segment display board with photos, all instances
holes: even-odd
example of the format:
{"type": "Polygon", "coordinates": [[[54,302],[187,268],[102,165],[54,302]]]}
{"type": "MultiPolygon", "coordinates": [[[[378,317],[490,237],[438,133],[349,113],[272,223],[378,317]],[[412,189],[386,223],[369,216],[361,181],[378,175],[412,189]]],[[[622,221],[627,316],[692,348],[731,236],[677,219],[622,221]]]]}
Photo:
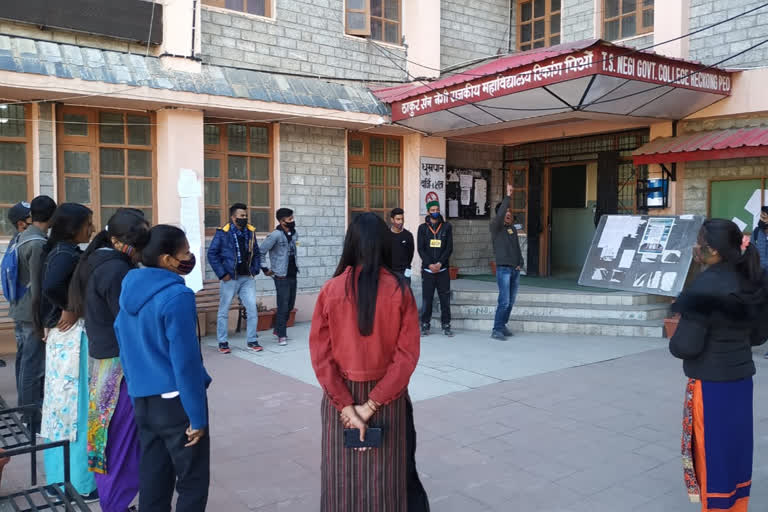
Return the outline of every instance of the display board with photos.
{"type": "Polygon", "coordinates": [[[488,219],[491,210],[490,199],[490,191],[491,169],[484,169],[447,168],[446,203],[444,209],[449,219],[488,219]]]}

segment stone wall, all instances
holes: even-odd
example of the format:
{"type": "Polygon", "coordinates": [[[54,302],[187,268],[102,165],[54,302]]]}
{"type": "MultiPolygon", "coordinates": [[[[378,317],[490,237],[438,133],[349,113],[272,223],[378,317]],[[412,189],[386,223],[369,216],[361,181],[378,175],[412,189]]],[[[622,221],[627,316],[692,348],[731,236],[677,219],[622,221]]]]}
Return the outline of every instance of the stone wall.
{"type": "Polygon", "coordinates": [[[388,45],[384,48],[377,48],[375,44],[363,38],[348,36],[344,34],[344,0],[277,0],[275,20],[219,9],[202,7],[202,62],[217,65],[271,71],[308,74],[352,79],[377,80],[406,80],[405,49],[388,45]]]}
{"type": "MultiPolygon", "coordinates": [[[[514,28],[514,18],[510,24],[509,0],[485,0],[481,2],[469,0],[441,0],[441,52],[440,67],[444,68],[474,59],[491,56],[509,51],[509,40],[515,46],[515,33],[509,34],[511,24],[514,28]]],[[[512,8],[512,17],[516,9],[512,8]]]]}
{"type": "MultiPolygon", "coordinates": [[[[762,9],[691,36],[690,41],[690,60],[700,61],[706,64],[713,64],[744,50],[768,37],[768,11],[762,9]]],[[[703,27],[708,26],[761,5],[764,2],[757,0],[691,0],[690,15],[690,30],[694,31],[703,27]]],[[[768,48],[764,45],[728,61],[722,67],[737,67],[764,66],[768,56],[768,48]]]]}
{"type": "Polygon", "coordinates": [[[561,29],[561,41],[564,43],[594,38],[594,16],[595,4],[594,0],[575,0],[562,2],[561,29]]]}

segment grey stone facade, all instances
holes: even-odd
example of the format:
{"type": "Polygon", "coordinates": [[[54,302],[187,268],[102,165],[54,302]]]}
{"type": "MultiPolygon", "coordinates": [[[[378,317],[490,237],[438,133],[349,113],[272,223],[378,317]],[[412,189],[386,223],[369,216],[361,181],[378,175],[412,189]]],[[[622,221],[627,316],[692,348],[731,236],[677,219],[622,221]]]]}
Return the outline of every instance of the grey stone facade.
{"type": "Polygon", "coordinates": [[[352,79],[405,81],[406,77],[405,49],[389,45],[378,49],[375,44],[365,39],[344,35],[344,0],[277,0],[275,21],[220,9],[202,8],[202,58],[204,63],[257,70],[307,74],[352,79]]]}
{"type": "Polygon", "coordinates": [[[39,108],[38,139],[40,179],[40,195],[47,195],[55,198],[54,173],[54,136],[53,111],[52,103],[40,103],[39,108]]]}
{"type": "Polygon", "coordinates": [[[569,1],[567,0],[562,3],[561,28],[561,41],[564,43],[594,38],[594,16],[595,4],[593,0],[575,0],[569,1]]]}
{"type": "MultiPolygon", "coordinates": [[[[690,39],[690,59],[709,64],[713,64],[744,50],[768,37],[768,11],[762,9],[694,35],[690,39]]],[[[708,26],[756,7],[764,3],[757,0],[691,0],[690,15],[690,30],[694,31],[703,27],[708,26]]],[[[722,67],[740,67],[765,66],[768,59],[768,48],[764,45],[723,63],[722,67]]]]}
{"type": "Polygon", "coordinates": [[[440,67],[443,69],[469,60],[507,53],[510,47],[509,40],[515,48],[515,33],[510,34],[510,13],[508,0],[485,0],[481,2],[469,0],[441,0],[441,50],[440,67]]]}

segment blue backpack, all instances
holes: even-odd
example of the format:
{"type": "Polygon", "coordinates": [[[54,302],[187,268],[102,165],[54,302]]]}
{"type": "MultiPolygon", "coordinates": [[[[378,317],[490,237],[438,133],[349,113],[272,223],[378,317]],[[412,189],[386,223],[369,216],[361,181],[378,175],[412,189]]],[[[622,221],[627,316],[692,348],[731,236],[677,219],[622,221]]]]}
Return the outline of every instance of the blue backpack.
{"type": "Polygon", "coordinates": [[[36,240],[45,241],[45,238],[37,236],[28,239],[21,242],[12,243],[8,248],[0,264],[0,269],[2,272],[2,288],[4,296],[9,303],[15,303],[19,301],[27,291],[28,286],[23,285],[19,282],[18,275],[18,248],[28,242],[36,240]]]}

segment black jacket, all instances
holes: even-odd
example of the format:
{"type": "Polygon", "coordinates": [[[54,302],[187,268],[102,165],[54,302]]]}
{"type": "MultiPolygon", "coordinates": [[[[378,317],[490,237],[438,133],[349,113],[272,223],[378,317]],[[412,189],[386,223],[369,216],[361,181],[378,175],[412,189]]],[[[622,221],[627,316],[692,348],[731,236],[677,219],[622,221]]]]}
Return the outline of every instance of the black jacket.
{"type": "Polygon", "coordinates": [[[119,299],[122,287],[122,281],[126,274],[135,267],[128,256],[113,249],[99,249],[92,253],[86,261],[89,278],[86,288],[85,307],[85,326],[88,339],[90,357],[97,359],[107,359],[119,356],[119,348],[113,325],[119,311],[119,299]]]}
{"type": "Polygon", "coordinates": [[[77,245],[69,242],[60,242],[49,252],[43,265],[42,276],[42,297],[40,307],[40,319],[43,327],[51,328],[55,327],[61,316],[62,310],[66,309],[68,301],[68,290],[73,273],[82,253],[77,245]]]}
{"type": "Polygon", "coordinates": [[[690,378],[710,381],[734,381],[750,377],[755,374],[755,365],[753,361],[751,347],[763,344],[768,337],[768,295],[765,281],[761,287],[748,282],[730,265],[722,263],[712,266],[696,277],[689,287],[681,294],[673,305],[672,310],[682,315],[676,331],[669,344],[670,353],[683,360],[684,374],[690,378]]]}
{"type": "Polygon", "coordinates": [[[404,273],[406,269],[411,268],[411,264],[415,251],[413,234],[404,228],[401,233],[395,233],[390,231],[392,238],[392,269],[397,272],[404,273]]]}
{"type": "Polygon", "coordinates": [[[521,267],[524,263],[517,230],[514,225],[508,227],[504,223],[505,215],[509,207],[511,198],[508,196],[504,198],[498,211],[490,223],[490,229],[495,256],[495,261],[497,266],[521,267]]]}
{"type": "Polygon", "coordinates": [[[449,223],[445,222],[442,216],[439,218],[439,222],[435,225],[431,224],[429,215],[427,216],[424,224],[419,226],[417,234],[417,244],[418,252],[422,261],[422,269],[426,269],[432,264],[441,263],[442,268],[448,269],[449,265],[449,259],[453,251],[453,244],[452,227],[449,223]],[[440,240],[440,247],[430,247],[432,240],[440,240]],[[432,234],[430,227],[437,233],[432,234]]]}

